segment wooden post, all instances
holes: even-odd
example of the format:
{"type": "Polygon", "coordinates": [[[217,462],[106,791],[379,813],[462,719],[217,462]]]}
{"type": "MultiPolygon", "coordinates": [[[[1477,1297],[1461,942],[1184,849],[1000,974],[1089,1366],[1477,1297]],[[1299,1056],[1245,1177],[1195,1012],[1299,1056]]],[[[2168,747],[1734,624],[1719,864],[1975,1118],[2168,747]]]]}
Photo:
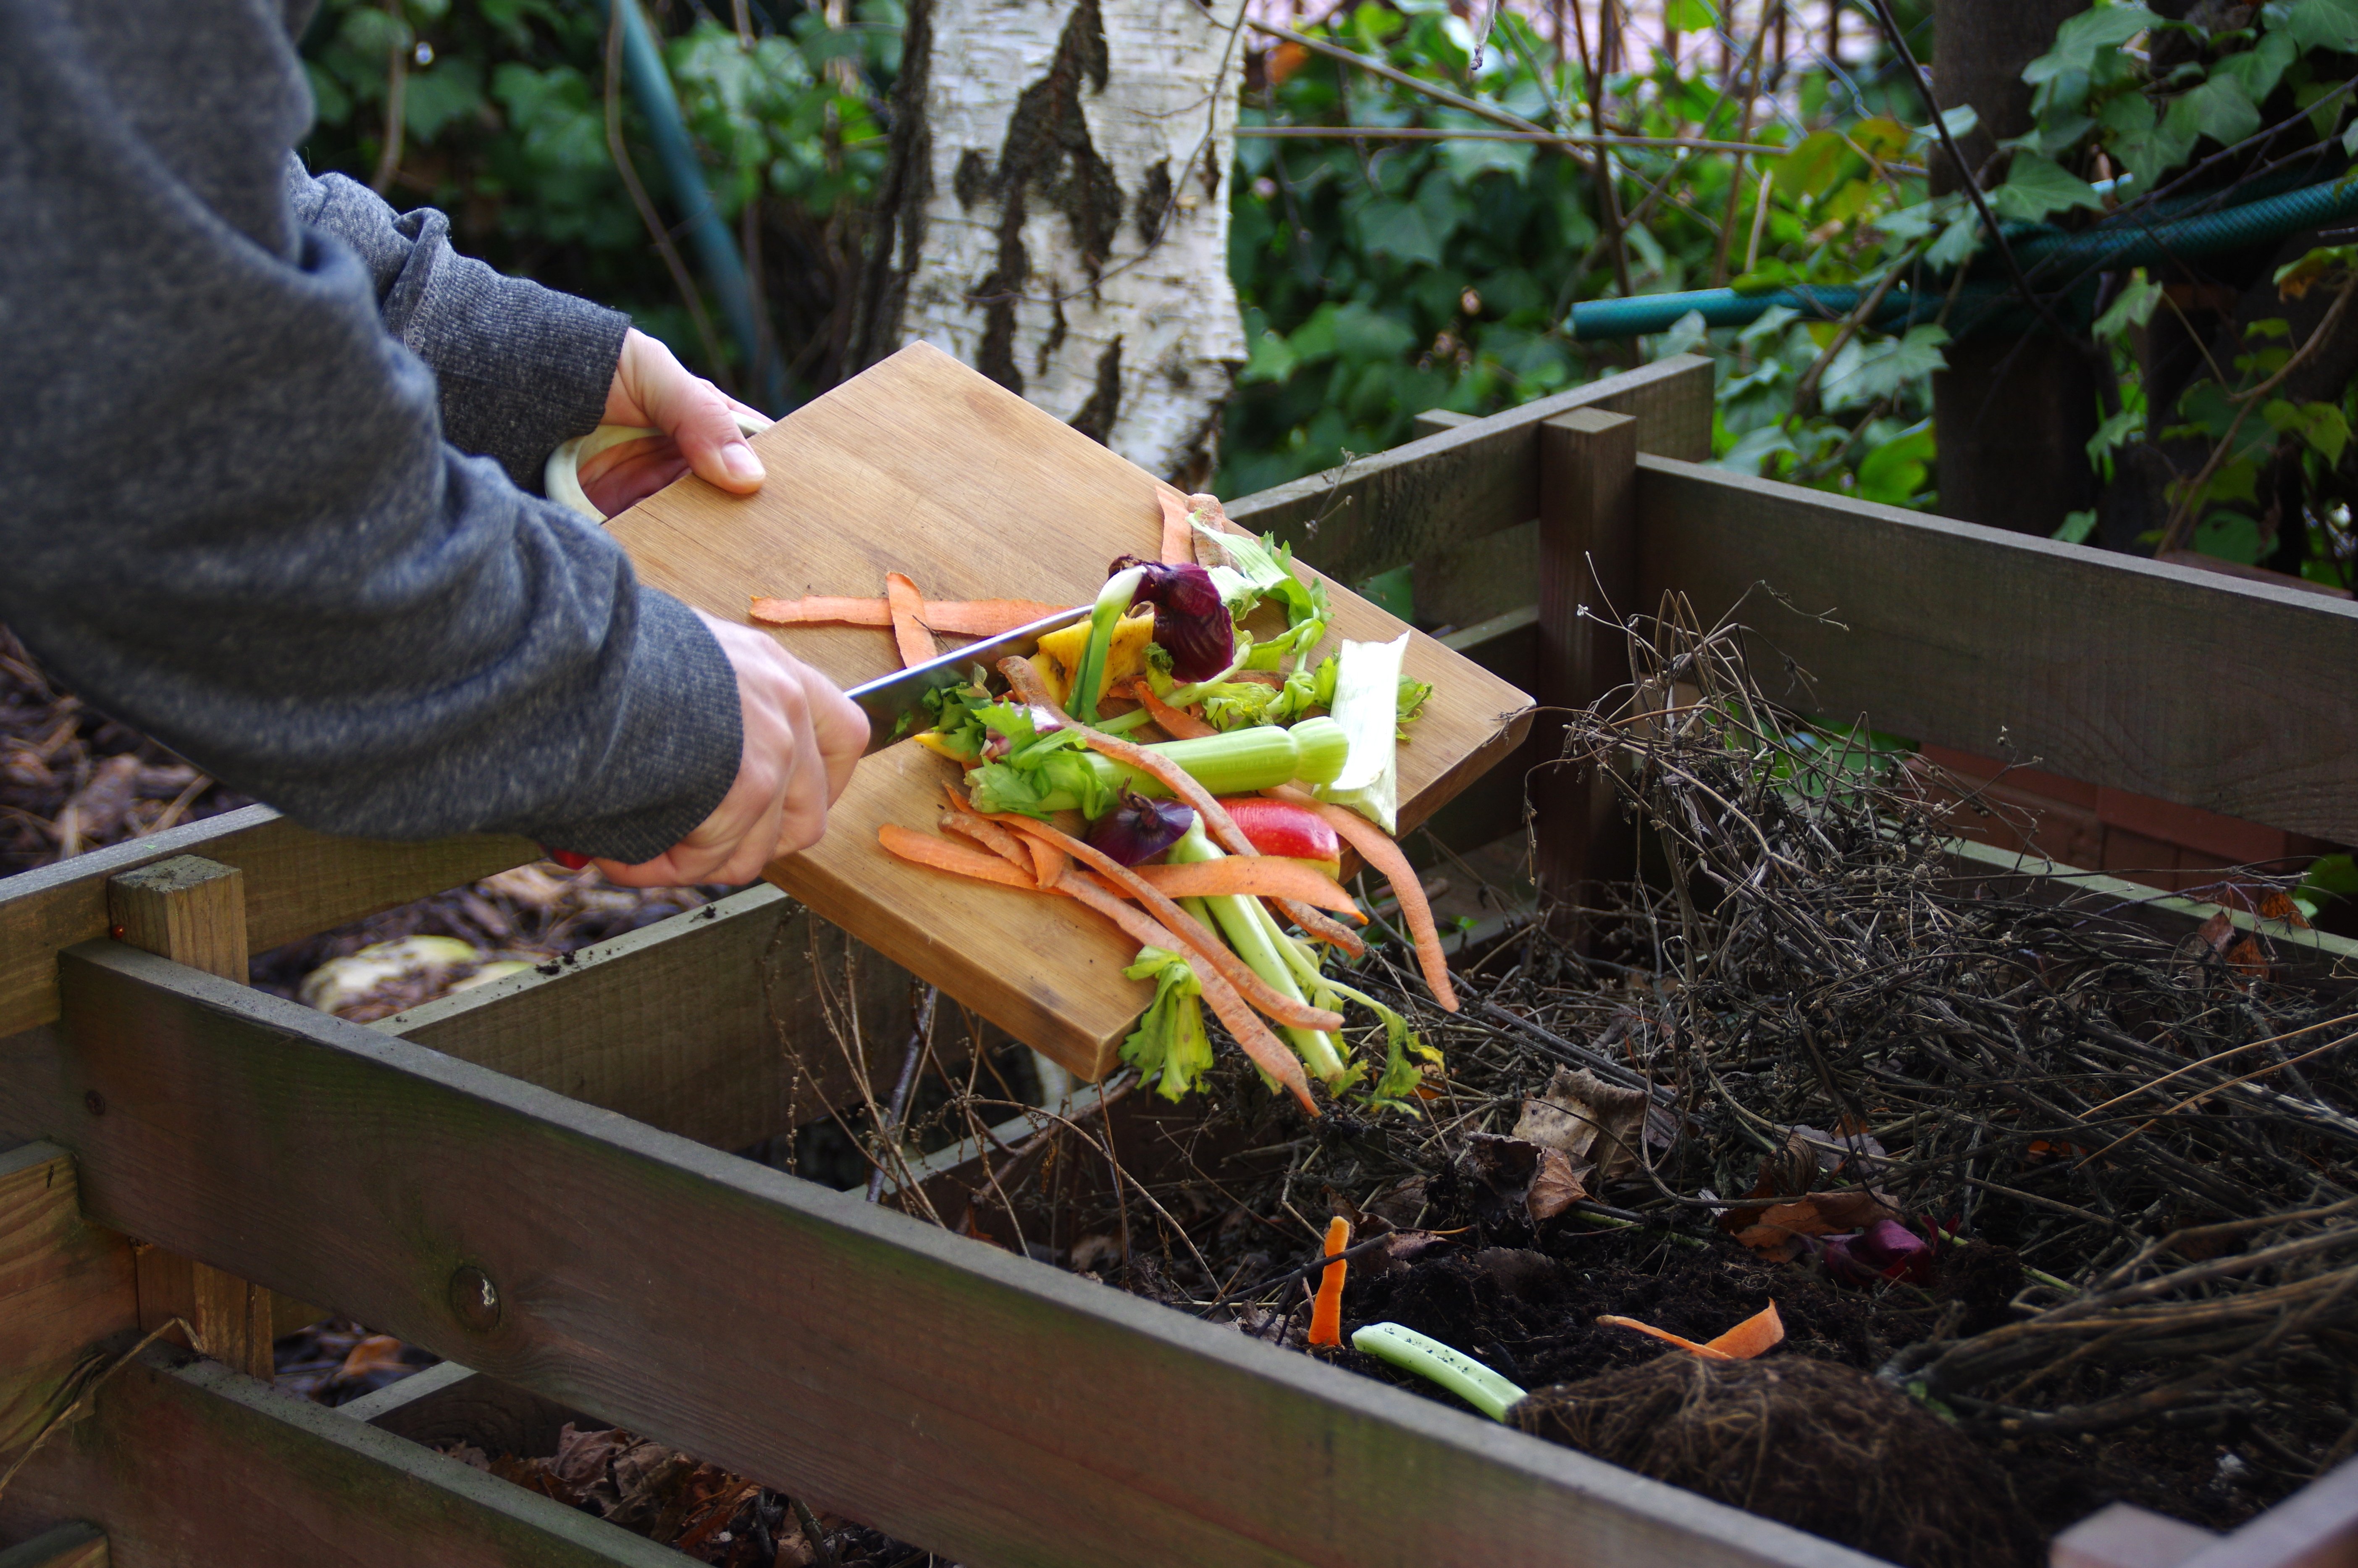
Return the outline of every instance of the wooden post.
{"type": "Polygon", "coordinates": [[[1542,892],[1572,906],[1593,902],[1596,884],[1634,870],[1628,834],[1617,833],[1611,781],[1597,772],[1552,761],[1561,752],[1565,712],[1584,708],[1628,679],[1627,643],[1617,622],[1637,613],[1636,418],[1589,407],[1551,418],[1539,428],[1540,676],[1535,693],[1544,710],[1532,730],[1541,765],[1531,784],[1538,879],[1542,892]]]}
{"type": "MultiPolygon", "coordinates": [[[[116,875],[107,883],[111,935],[119,941],[242,985],[249,979],[243,881],[240,870],[190,854],[116,875]]],[[[205,1354],[267,1382],[275,1376],[273,1304],[269,1292],[196,1261],[145,1245],[138,1251],[139,1320],[142,1330],[152,1331],[178,1315],[194,1326],[205,1354]]],[[[87,1108],[95,1115],[103,1115],[103,1103],[87,1108]]]]}

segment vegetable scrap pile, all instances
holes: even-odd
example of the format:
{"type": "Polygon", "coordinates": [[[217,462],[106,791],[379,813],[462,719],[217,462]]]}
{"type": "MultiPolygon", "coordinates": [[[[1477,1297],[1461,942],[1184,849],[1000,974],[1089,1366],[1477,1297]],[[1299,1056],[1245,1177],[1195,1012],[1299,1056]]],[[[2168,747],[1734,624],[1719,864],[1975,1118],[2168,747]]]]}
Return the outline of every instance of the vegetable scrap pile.
{"type": "MultiPolygon", "coordinates": [[[[1382,941],[1346,972],[1447,1056],[1405,1114],[1303,1117],[1222,1063],[1206,1076],[1209,1109],[1187,1116],[1132,1095],[1106,1140],[1011,1193],[978,1192],[965,1227],[1058,1256],[1130,1291],[1395,1381],[1404,1375],[1348,1346],[1370,1324],[1404,1324],[1539,1391],[1692,1353],[1609,1321],[1625,1316],[1700,1344],[1773,1302],[1787,1335],[1758,1366],[1806,1359],[1854,1368],[1986,1454],[2022,1515],[2050,1533],[2116,1499],[2230,1529],[2358,1451],[2358,1013],[2284,941],[2222,914],[2196,931],[2098,892],[2069,897],[1951,868],[1939,813],[1971,790],[1918,762],[1835,742],[1765,699],[1735,627],[1698,628],[1673,607],[1632,642],[1633,687],[1573,723],[1562,769],[1609,769],[1650,872],[1585,912],[1585,945],[1531,923],[1455,960],[1455,1012],[1439,1008],[1382,941]],[[1328,1258],[1328,1217],[1347,1218],[1357,1239],[1328,1258]],[[1070,1172],[1094,1159],[1102,1181],[1082,1187],[1070,1172]]],[[[1797,1374],[1710,1489],[1811,1529],[1839,1531],[1848,1491],[1790,1486],[1809,1400],[1819,1401],[1808,1453],[1844,1452],[1857,1405],[1797,1374]]],[[[1694,1464],[1643,1439],[1683,1360],[1627,1391],[1628,1420],[1559,1422],[1555,1434],[1698,1487],[1694,1464]]],[[[2241,896],[2254,911],[2298,921],[2290,903],[2255,879],[2241,896]]],[[[1929,1469],[1908,1479],[1930,1493],[1967,1484],[1929,1469]]],[[[1921,1540],[1899,1562],[1955,1560],[1921,1540]]]]}
{"type": "MultiPolygon", "coordinates": [[[[1320,947],[1359,957],[1366,916],[1336,880],[1347,847],[1390,879],[1416,941],[1422,977],[1444,1010],[1455,1006],[1431,910],[1397,843],[1397,748],[1431,691],[1401,673],[1408,635],[1382,643],[1347,641],[1320,657],[1331,617],[1325,584],[1297,573],[1285,546],[1234,531],[1215,498],[1165,493],[1161,559],[1119,558],[1086,619],[1041,637],[1035,655],[1011,658],[928,698],[935,724],[914,739],[964,769],[934,827],[888,823],[879,839],[894,857],[946,873],[1082,903],[1140,944],[1129,976],[1156,988],[1122,1056],[1170,1099],[1183,1098],[1215,1063],[1206,1008],[1264,1077],[1314,1116],[1343,1096],[1383,1110],[1410,1106],[1440,1059],[1396,1008],[1330,972],[1320,947]],[[1356,1041],[1347,1028],[1347,1006],[1374,1019],[1356,1041]]],[[[755,600],[753,618],[774,625],[831,621],[892,627],[906,664],[934,658],[933,631],[992,634],[1054,614],[1056,607],[1022,601],[929,602],[908,577],[892,573],[882,599],[755,600]]]]}

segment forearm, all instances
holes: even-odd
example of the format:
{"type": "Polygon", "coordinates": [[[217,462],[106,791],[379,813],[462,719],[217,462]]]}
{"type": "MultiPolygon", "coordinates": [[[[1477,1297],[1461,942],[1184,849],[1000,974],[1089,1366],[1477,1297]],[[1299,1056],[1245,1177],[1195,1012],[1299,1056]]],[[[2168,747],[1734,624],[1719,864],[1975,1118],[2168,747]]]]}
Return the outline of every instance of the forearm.
{"type": "Polygon", "coordinates": [[[386,329],[436,373],[444,438],[462,450],[494,457],[518,485],[536,494],[546,457],[559,442],[592,429],[600,421],[630,320],[622,314],[497,270],[451,249],[446,216],[429,208],[397,214],[372,190],[339,174],[313,178],[290,158],[287,175],[289,201],[297,219],[352,248],[370,275],[386,329]]]}
{"type": "MultiPolygon", "coordinates": [[[[27,0],[0,9],[0,207],[20,220],[0,256],[0,306],[22,397],[0,433],[0,617],[87,699],[165,741],[223,779],[324,829],[405,838],[498,827],[619,860],[646,860],[694,827],[727,791],[741,752],[734,676],[709,633],[676,602],[641,588],[613,541],[443,442],[437,373],[388,333],[376,278],[347,249],[303,230],[286,204],[284,159],[306,110],[278,13],[267,0],[129,0],[116,8],[27,0]],[[240,84],[235,94],[182,92],[188,73],[240,84]]],[[[404,333],[438,341],[431,276],[419,276],[419,306],[392,308],[404,333]]],[[[573,389],[593,420],[606,388],[573,389]]]]}

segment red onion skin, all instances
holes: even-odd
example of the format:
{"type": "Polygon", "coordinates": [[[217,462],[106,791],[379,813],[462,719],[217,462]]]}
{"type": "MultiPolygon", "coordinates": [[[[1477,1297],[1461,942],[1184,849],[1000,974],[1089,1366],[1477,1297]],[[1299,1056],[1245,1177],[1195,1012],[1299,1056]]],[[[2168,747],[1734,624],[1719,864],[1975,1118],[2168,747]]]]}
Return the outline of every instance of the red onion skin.
{"type": "Polygon", "coordinates": [[[1172,655],[1174,677],[1184,682],[1206,680],[1228,668],[1234,660],[1234,624],[1206,569],[1192,563],[1171,565],[1125,557],[1113,563],[1114,572],[1138,567],[1145,573],[1132,603],[1154,605],[1156,619],[1154,641],[1172,655]]]}
{"type": "Polygon", "coordinates": [[[1195,813],[1181,802],[1154,800],[1126,793],[1112,809],[1092,825],[1085,838],[1088,844],[1126,867],[1138,865],[1171,849],[1194,824],[1195,813]]]}
{"type": "Polygon", "coordinates": [[[1864,1285],[1881,1280],[1905,1280],[1920,1283],[1931,1279],[1934,1255],[1933,1247],[1903,1224],[1885,1218],[1859,1232],[1820,1238],[1821,1256],[1832,1275],[1844,1282],[1864,1285]]]}

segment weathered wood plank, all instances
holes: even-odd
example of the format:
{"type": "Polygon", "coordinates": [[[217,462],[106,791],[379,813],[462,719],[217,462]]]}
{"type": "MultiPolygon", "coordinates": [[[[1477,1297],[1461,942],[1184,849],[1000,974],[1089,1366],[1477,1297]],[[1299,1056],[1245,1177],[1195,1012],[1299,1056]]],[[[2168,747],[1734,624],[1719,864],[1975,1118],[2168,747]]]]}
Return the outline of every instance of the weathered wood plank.
{"type": "Polygon", "coordinates": [[[584,1414],[453,1362],[445,1361],[336,1409],[339,1414],[413,1442],[435,1446],[465,1441],[492,1455],[546,1456],[556,1454],[564,1425],[571,1423],[589,1429],[600,1424],[584,1414]]]}
{"type": "Polygon", "coordinates": [[[105,1534],[86,1522],[75,1521],[58,1526],[34,1539],[0,1551],[0,1568],[108,1568],[110,1559],[105,1534]]]}
{"type": "MultiPolygon", "coordinates": [[[[107,882],[110,920],[118,941],[233,983],[246,984],[249,966],[242,871],[198,855],[184,855],[116,875],[107,882]]],[[[199,1348],[233,1368],[265,1380],[273,1375],[274,1307],[270,1292],[197,1261],[150,1246],[138,1250],[140,1327],[157,1331],[178,1319],[192,1331],[199,1348]]]]}
{"type": "Polygon", "coordinates": [[[299,827],[265,807],[254,806],[126,842],[0,881],[0,1037],[48,1022],[58,1016],[54,955],[61,948],[107,935],[107,880],[133,869],[193,851],[243,871],[248,939],[258,951],[538,859],[539,849],[519,837],[479,836],[421,844],[384,842],[324,836],[299,827]]]}
{"type": "Polygon", "coordinates": [[[2358,1560],[2358,1461],[2347,1462],[2256,1519],[2183,1561],[2180,1568],[2347,1568],[2358,1560]]]}
{"type": "Polygon", "coordinates": [[[1334,470],[1303,478],[1230,503],[1227,511],[1239,525],[1289,541],[1301,557],[1333,578],[1354,582],[1527,522],[1540,513],[1536,428],[1551,418],[1585,407],[1628,414],[1639,420],[1639,449],[1698,460],[1710,457],[1713,364],[1699,356],[1682,355],[1429,436],[1334,470]]]}
{"type": "Polygon", "coordinates": [[[2358,838],[2358,771],[2351,767],[2351,737],[2358,728],[2358,607],[2348,602],[1833,496],[1647,455],[1639,459],[1642,600],[1671,588],[1686,592],[1707,624],[1764,582],[1787,602],[1753,591],[1740,618],[1757,633],[1758,669],[1772,697],[1833,718],[1865,713],[1879,730],[1988,754],[2007,754],[2055,773],[2345,843],[2358,838]],[[1788,657],[1814,683],[1785,679],[1788,657]]]}
{"type": "Polygon", "coordinates": [[[111,1108],[72,1133],[92,1213],[488,1371],[976,1564],[1579,1563],[1853,1565],[1866,1559],[1479,1420],[392,1038],[104,943],[63,956],[67,1050],[56,1080],[66,1098],[100,1088],[111,1108]]]}
{"type": "MultiPolygon", "coordinates": [[[[1549,420],[1539,427],[1541,507],[1539,534],[1539,702],[1558,716],[1586,708],[1628,681],[1628,656],[1620,620],[1635,613],[1638,569],[1635,417],[1585,408],[1549,420]]],[[[1630,836],[1617,828],[1614,783],[1600,771],[1560,761],[1564,727],[1560,719],[1536,726],[1532,765],[1547,767],[1532,791],[1537,874],[1543,892],[1574,905],[1596,905],[1599,883],[1628,874],[1635,858],[1624,851],[1630,836]]]]}
{"type": "MultiPolygon", "coordinates": [[[[857,1099],[849,1061],[828,1028],[821,989],[857,1010],[862,1045],[897,1053],[907,1031],[910,977],[900,968],[765,884],[576,953],[567,960],[501,979],[384,1019],[373,1027],[717,1148],[737,1151],[857,1099]]],[[[944,1062],[963,1059],[959,1030],[938,1031],[944,1062]]]]}
{"type": "Polygon", "coordinates": [[[93,1413],[55,1435],[0,1497],[0,1530],[32,1529],[64,1516],[95,1520],[106,1530],[113,1568],[316,1568],[327,1562],[347,1568],[679,1568],[679,1555],[589,1515],[208,1361],[187,1361],[186,1353],[157,1345],[110,1379],[96,1395],[93,1413]]]}
{"type": "Polygon", "coordinates": [[[69,1397],[66,1390],[76,1368],[97,1342],[135,1326],[138,1307],[132,1248],[124,1237],[87,1225],[81,1216],[74,1163],[63,1149],[38,1141],[0,1152],[0,1454],[13,1454],[69,1397]]]}

